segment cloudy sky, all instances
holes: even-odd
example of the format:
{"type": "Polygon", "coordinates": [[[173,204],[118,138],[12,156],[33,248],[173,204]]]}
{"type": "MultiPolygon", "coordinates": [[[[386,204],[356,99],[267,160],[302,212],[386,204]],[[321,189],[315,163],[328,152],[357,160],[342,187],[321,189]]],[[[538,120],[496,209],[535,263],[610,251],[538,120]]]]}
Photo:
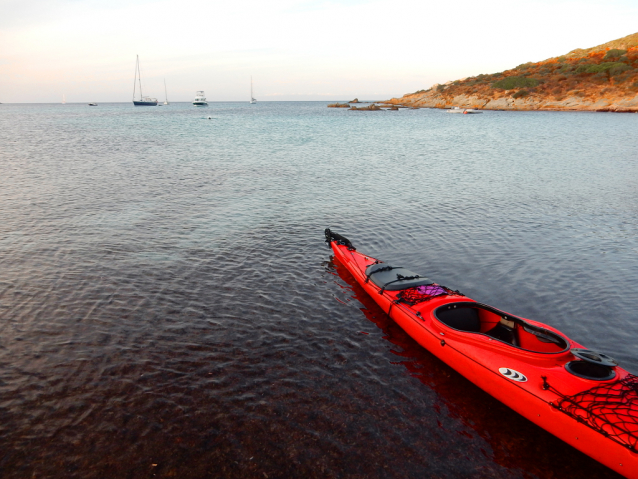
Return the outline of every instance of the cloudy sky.
{"type": "Polygon", "coordinates": [[[384,99],[427,88],[434,84],[473,75],[502,71],[528,61],[538,61],[576,49],[594,46],[638,31],[638,0],[530,0],[522,3],[505,0],[270,0],[0,0],[0,102],[60,102],[64,93],[68,102],[131,101],[136,55],[140,55],[144,92],[163,100],[165,79],[170,101],[191,101],[196,90],[205,90],[210,101],[246,101],[249,95],[251,74],[254,80],[255,96],[260,100],[319,100],[384,99]]]}

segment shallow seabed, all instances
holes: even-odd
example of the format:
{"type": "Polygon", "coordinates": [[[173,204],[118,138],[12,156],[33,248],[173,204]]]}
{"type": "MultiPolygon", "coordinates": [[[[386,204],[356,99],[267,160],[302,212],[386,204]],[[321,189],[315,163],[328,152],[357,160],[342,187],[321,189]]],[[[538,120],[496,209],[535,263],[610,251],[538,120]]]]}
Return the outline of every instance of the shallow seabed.
{"type": "Polygon", "coordinates": [[[213,103],[200,110],[188,104],[136,109],[130,104],[70,105],[0,105],[0,476],[4,478],[281,477],[540,478],[615,477],[614,473],[507,409],[415,343],[364,294],[322,241],[326,226],[350,238],[360,251],[414,270],[486,304],[552,325],[586,346],[609,354],[637,374],[638,232],[638,115],[595,113],[486,112],[479,115],[451,115],[439,110],[355,112],[326,108],[326,103],[213,103]]]}

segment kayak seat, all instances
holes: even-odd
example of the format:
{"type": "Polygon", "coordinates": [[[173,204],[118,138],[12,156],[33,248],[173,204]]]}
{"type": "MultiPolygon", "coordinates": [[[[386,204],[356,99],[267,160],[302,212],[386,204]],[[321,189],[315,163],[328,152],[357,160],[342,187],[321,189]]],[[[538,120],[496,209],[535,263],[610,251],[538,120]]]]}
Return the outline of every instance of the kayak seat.
{"type": "Polygon", "coordinates": [[[480,332],[481,323],[479,317],[477,309],[472,307],[462,308],[464,307],[457,308],[455,304],[450,306],[437,309],[435,313],[439,320],[450,327],[461,331],[472,332],[480,332]]]}
{"type": "Polygon", "coordinates": [[[427,278],[402,267],[394,267],[386,263],[377,263],[371,265],[366,268],[366,282],[370,281],[384,291],[397,291],[418,286],[433,284],[433,281],[427,278]]]}
{"type": "Polygon", "coordinates": [[[514,329],[510,328],[499,323],[494,327],[485,333],[487,335],[491,337],[499,340],[513,345],[518,346],[514,329]]]}

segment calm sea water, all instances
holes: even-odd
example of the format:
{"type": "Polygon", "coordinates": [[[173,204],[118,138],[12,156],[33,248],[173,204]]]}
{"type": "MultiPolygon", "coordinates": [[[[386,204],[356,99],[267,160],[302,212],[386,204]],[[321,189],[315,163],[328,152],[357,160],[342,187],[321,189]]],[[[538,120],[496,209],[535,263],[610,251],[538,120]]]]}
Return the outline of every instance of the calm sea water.
{"type": "Polygon", "coordinates": [[[326,103],[303,103],[214,103],[200,110],[188,104],[136,109],[130,104],[71,105],[0,105],[0,476],[4,478],[48,477],[61,478],[223,477],[234,478],[335,477],[532,478],[615,477],[612,472],[510,411],[417,345],[365,295],[322,242],[326,226],[350,238],[360,251],[400,264],[495,307],[550,324],[585,345],[612,355],[626,368],[638,374],[638,286],[638,115],[591,113],[486,112],[480,115],[451,115],[442,111],[352,112],[326,108],[326,103]]]}

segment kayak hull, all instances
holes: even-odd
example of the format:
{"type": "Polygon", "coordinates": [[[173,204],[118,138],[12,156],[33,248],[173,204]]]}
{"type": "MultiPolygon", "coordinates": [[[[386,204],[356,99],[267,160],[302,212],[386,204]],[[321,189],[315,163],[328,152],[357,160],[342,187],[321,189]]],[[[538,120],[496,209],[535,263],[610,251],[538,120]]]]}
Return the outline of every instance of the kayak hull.
{"type": "MultiPolygon", "coordinates": [[[[584,422],[577,420],[560,409],[561,399],[601,385],[611,385],[624,378],[632,377],[627,371],[619,367],[613,367],[613,377],[608,380],[594,380],[577,377],[565,367],[575,361],[572,349],[584,347],[548,325],[527,319],[516,317],[528,329],[540,330],[565,342],[559,345],[528,342],[524,344],[528,349],[498,340],[483,332],[469,332],[451,327],[441,320],[442,311],[449,310],[474,309],[486,317],[494,311],[509,319],[515,317],[461,295],[450,294],[432,298],[424,302],[412,305],[400,301],[400,291],[384,290],[367,275],[379,260],[361,253],[342,241],[329,241],[335,258],[347,269],[357,282],[396,323],[423,347],[489,394],[537,425],[596,460],[626,477],[638,479],[638,453],[628,445],[611,439],[584,422]]],[[[629,443],[634,439],[630,434],[629,443]]]]}

